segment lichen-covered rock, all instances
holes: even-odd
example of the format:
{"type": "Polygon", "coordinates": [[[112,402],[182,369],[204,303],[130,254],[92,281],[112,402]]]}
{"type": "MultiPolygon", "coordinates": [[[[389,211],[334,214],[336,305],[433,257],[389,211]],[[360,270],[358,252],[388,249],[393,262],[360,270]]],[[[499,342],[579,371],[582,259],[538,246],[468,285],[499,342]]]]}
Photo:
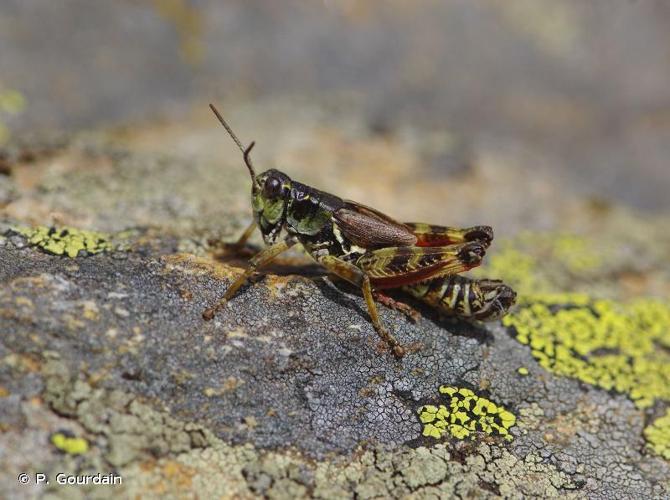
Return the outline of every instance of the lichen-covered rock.
{"type": "Polygon", "coordinates": [[[649,426],[644,429],[644,434],[650,449],[667,460],[670,460],[670,410],[666,410],[665,414],[654,421],[649,426]]]}
{"type": "Polygon", "coordinates": [[[420,420],[424,424],[423,435],[438,439],[446,435],[450,435],[459,439],[470,437],[474,439],[478,433],[492,434],[505,437],[509,442],[513,439],[508,430],[517,423],[515,415],[485,398],[478,396],[470,389],[447,386],[441,386],[438,391],[447,396],[445,403],[438,406],[432,405],[421,406],[418,411],[420,420]]]}
{"type": "Polygon", "coordinates": [[[199,496],[294,498],[309,497],[504,497],[553,496],[602,498],[667,496],[670,467],[667,453],[668,317],[665,261],[670,250],[666,236],[655,237],[653,249],[647,243],[664,221],[635,219],[621,211],[609,214],[600,234],[530,233],[492,245],[483,274],[508,281],[520,292],[520,304],[503,322],[482,327],[442,318],[414,302],[423,317],[415,324],[397,312],[381,308],[382,320],[404,344],[416,346],[403,360],[394,359],[369,323],[363,299],[295,253],[281,259],[236,296],[211,322],[202,321],[202,311],[214,302],[239,273],[245,257],[226,250],[217,239],[231,236],[245,223],[248,199],[242,170],[218,185],[209,160],[187,162],[183,156],[154,155],[74,142],[12,167],[19,195],[3,209],[0,229],[0,451],[1,488],[10,494],[183,496],[196,490],[199,496]],[[22,486],[15,479],[23,472],[120,473],[124,485],[98,487],[22,486]],[[629,247],[617,250],[610,242],[620,240],[624,225],[629,247]],[[26,182],[26,168],[38,178],[26,182]]]}
{"type": "Polygon", "coordinates": [[[524,299],[518,310],[504,319],[502,324],[512,327],[518,341],[530,346],[533,355],[543,367],[558,374],[577,378],[585,382],[602,388],[628,394],[638,407],[647,408],[658,402],[670,401],[670,305],[655,299],[636,300],[626,305],[607,300],[593,300],[584,295],[560,294],[552,296],[534,296],[524,299]]]}

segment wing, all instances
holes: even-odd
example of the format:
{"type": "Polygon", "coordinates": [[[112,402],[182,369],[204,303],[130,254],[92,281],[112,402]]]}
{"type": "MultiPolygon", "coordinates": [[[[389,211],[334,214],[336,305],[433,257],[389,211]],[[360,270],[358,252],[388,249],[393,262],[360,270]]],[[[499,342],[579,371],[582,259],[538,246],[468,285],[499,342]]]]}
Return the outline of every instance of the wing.
{"type": "Polygon", "coordinates": [[[417,238],[407,226],[372,208],[350,201],[345,201],[345,206],[333,212],[333,218],[344,235],[356,245],[365,248],[376,248],[406,246],[412,246],[417,242],[417,238]]]}

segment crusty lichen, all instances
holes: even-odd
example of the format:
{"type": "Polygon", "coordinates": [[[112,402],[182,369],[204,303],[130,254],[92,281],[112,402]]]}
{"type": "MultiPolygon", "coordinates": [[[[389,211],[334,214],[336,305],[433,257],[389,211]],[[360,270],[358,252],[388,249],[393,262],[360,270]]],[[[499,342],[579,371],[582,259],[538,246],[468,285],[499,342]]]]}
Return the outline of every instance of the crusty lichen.
{"type": "Polygon", "coordinates": [[[64,453],[72,455],[78,455],[87,453],[89,449],[89,443],[84,437],[77,437],[69,431],[59,431],[54,433],[50,437],[50,442],[58,449],[64,453]]]}
{"type": "MultiPolygon", "coordinates": [[[[649,408],[659,401],[670,401],[670,308],[667,301],[642,297],[624,302],[617,300],[622,295],[604,286],[593,285],[611,273],[612,251],[597,246],[598,241],[578,236],[525,233],[500,245],[500,250],[492,255],[488,265],[478,272],[484,275],[503,279],[518,291],[518,304],[503,320],[503,325],[511,328],[517,340],[530,347],[532,355],[542,367],[556,374],[571,377],[600,388],[626,394],[639,409],[649,408]],[[606,294],[610,299],[594,298],[606,294]]],[[[649,447],[666,459],[670,454],[670,419],[666,416],[659,419],[644,432],[649,447]]]]}
{"type": "Polygon", "coordinates": [[[419,417],[424,426],[423,431],[424,436],[438,439],[447,434],[459,439],[464,439],[468,437],[475,439],[477,431],[502,436],[509,441],[513,440],[509,430],[516,422],[516,416],[504,408],[485,398],[477,395],[470,389],[443,385],[439,387],[439,392],[447,396],[446,404],[434,405],[424,405],[418,409],[419,417]]]}
{"type": "Polygon", "coordinates": [[[584,237],[564,234],[551,234],[524,233],[504,243],[500,251],[492,255],[490,263],[481,273],[503,279],[518,291],[518,305],[503,320],[503,325],[512,327],[518,341],[529,346],[533,355],[543,367],[557,374],[574,377],[582,381],[602,388],[627,394],[639,408],[649,407],[657,400],[670,400],[670,354],[661,347],[670,347],[670,308],[662,301],[641,297],[628,303],[594,298],[587,293],[576,293],[574,289],[591,291],[588,286],[572,286],[590,276],[596,276],[608,258],[607,251],[596,252],[592,241],[584,237]]]}
{"type": "Polygon", "coordinates": [[[473,271],[474,276],[495,277],[504,281],[521,295],[553,292],[557,290],[557,282],[569,279],[579,281],[594,275],[602,268],[607,259],[606,251],[600,247],[597,252],[593,247],[593,242],[582,236],[563,233],[547,233],[523,232],[517,236],[499,243],[484,266],[473,271]]]}
{"type": "Polygon", "coordinates": [[[546,295],[522,299],[519,310],[503,318],[503,325],[513,328],[518,341],[529,346],[533,355],[543,367],[557,374],[574,377],[607,390],[614,390],[628,395],[640,409],[649,407],[657,400],[670,400],[670,355],[667,350],[670,345],[670,308],[664,303],[650,299],[639,299],[629,304],[623,304],[608,300],[590,300],[582,295],[561,294],[554,296],[546,295]]]}
{"type": "Polygon", "coordinates": [[[644,434],[647,441],[647,446],[657,454],[667,460],[670,460],[670,409],[668,409],[665,414],[657,419],[650,425],[644,429],[644,434]]]}
{"type": "Polygon", "coordinates": [[[573,273],[577,274],[591,271],[600,267],[604,261],[603,256],[599,253],[595,252],[587,239],[580,236],[569,234],[559,234],[549,238],[552,256],[568,270],[573,273]]]}
{"type": "MultiPolygon", "coordinates": [[[[505,496],[568,496],[577,486],[569,475],[532,453],[521,459],[489,442],[479,442],[470,449],[464,463],[451,455],[450,448],[441,442],[432,447],[404,448],[398,450],[366,449],[349,457],[332,457],[324,460],[306,459],[299,453],[259,450],[250,444],[230,445],[200,424],[181,421],[163,411],[153,409],[125,391],[91,387],[88,383],[72,379],[66,364],[58,360],[46,362],[44,372],[47,376],[44,401],[61,416],[66,415],[85,430],[100,437],[100,444],[84,457],[91,462],[72,462],[73,471],[115,469],[124,479],[123,484],[115,487],[113,494],[124,497],[187,496],[195,491],[204,497],[247,498],[255,497],[284,498],[384,497],[403,498],[413,494],[418,497],[487,497],[492,487],[505,496]]],[[[99,491],[100,486],[81,486],[84,495],[99,491]]],[[[59,494],[55,483],[49,493],[59,494]]],[[[472,393],[464,390],[464,399],[472,393]]]]}
{"type": "Polygon", "coordinates": [[[537,266],[537,262],[535,258],[518,250],[511,241],[506,241],[499,245],[498,249],[490,258],[487,265],[485,267],[474,269],[473,274],[478,277],[490,276],[498,279],[502,279],[519,293],[535,290],[546,290],[548,286],[545,281],[540,278],[535,271],[537,266]]]}
{"type": "Polygon", "coordinates": [[[92,231],[83,230],[67,226],[58,228],[54,227],[38,226],[33,228],[27,227],[21,227],[15,228],[15,231],[25,236],[30,244],[37,246],[47,252],[56,255],[65,255],[72,258],[82,255],[91,255],[110,250],[113,248],[110,242],[110,236],[104,233],[92,231]]]}
{"type": "Polygon", "coordinates": [[[5,87],[4,87],[0,81],[0,145],[6,142],[10,135],[9,128],[5,122],[5,118],[20,114],[25,110],[26,102],[24,95],[17,90],[5,87]]]}

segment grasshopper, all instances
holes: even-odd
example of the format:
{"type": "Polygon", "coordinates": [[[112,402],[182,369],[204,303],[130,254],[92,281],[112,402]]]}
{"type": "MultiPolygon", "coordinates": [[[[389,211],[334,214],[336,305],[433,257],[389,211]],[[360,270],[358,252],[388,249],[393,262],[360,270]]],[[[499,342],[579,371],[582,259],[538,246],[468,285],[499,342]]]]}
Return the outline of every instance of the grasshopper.
{"type": "Polygon", "coordinates": [[[413,316],[412,308],[385,295],[382,290],[399,288],[443,312],[467,319],[490,320],[502,317],[514,302],[516,294],[511,288],[496,280],[475,280],[456,275],[479,265],[493,238],[492,227],[480,226],[461,228],[438,226],[422,223],[401,223],[374,209],[297,182],[279,170],[271,169],[257,175],[250,156],[255,141],[244,147],[231,128],[214,106],[210,104],[210,108],[241,151],[252,180],[251,198],[254,220],[244,232],[235,246],[241,249],[256,228],[260,229],[266,248],[251,258],[245,271],[229,286],[220,302],[203,312],[203,318],[208,321],[229,301],[256,271],[296,244],[300,244],[309,255],[329,272],[361,289],[371,321],[381,339],[386,342],[396,357],[401,359],[406,350],[381,323],[375,300],[413,316]]]}

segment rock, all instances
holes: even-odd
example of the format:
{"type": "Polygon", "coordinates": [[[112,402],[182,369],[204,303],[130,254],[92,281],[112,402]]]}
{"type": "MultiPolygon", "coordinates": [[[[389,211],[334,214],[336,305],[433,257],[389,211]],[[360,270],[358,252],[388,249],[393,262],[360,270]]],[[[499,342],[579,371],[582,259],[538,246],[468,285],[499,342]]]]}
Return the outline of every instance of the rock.
{"type": "MultiPolygon", "coordinates": [[[[521,292],[520,306],[506,322],[482,326],[445,319],[416,303],[423,317],[415,324],[397,312],[382,308],[380,317],[403,343],[420,347],[398,362],[380,342],[369,321],[363,299],[354,291],[332,281],[300,255],[285,256],[245,288],[209,323],[201,316],[241,271],[244,258],[226,251],[216,240],[231,239],[248,217],[246,178],[240,168],[226,178],[205,159],[187,161],[177,154],[159,156],[130,150],[73,143],[53,153],[69,170],[57,178],[46,163],[33,189],[25,188],[2,210],[4,239],[0,249],[0,440],[3,492],[25,494],[14,478],[22,471],[117,472],[124,484],[95,490],[95,495],[179,495],[194,489],[201,495],[278,497],[473,496],[657,497],[667,495],[670,465],[644,437],[662,435],[663,430],[644,431],[669,403],[665,393],[616,384],[619,373],[611,371],[612,387],[596,366],[605,355],[626,356],[625,329],[605,342],[589,336],[590,352],[579,353],[579,340],[557,327],[555,315],[565,308],[581,329],[588,319],[599,332],[598,317],[586,317],[607,288],[608,313],[659,347],[656,362],[666,369],[668,339],[663,306],[638,309],[635,324],[622,304],[627,295],[663,292],[669,238],[656,231],[668,220],[633,220],[627,212],[585,216],[585,225],[598,223],[602,231],[575,239],[534,235],[493,245],[485,272],[509,281],[521,292]],[[39,225],[48,227],[79,226],[78,241],[88,241],[88,231],[100,231],[102,246],[60,254],[25,232],[39,225]],[[88,441],[89,451],[75,458],[49,444],[48,434],[63,428],[88,441]],[[421,406],[451,406],[456,420],[446,420],[436,439],[427,433],[421,406]],[[511,421],[508,440],[491,426],[493,409],[511,421]],[[628,248],[608,253],[598,250],[619,239],[625,225],[628,248]],[[632,284],[613,283],[627,269],[632,284]],[[580,361],[580,370],[569,374],[564,367],[580,361]],[[47,218],[51,212],[60,212],[60,225],[47,218]],[[651,249],[648,234],[658,234],[651,249]],[[442,385],[463,393],[439,391],[442,385]]],[[[637,352],[631,363],[648,364],[650,352],[637,352]]],[[[650,371],[643,382],[649,387],[663,386],[650,371]]],[[[578,201],[572,200],[555,210],[573,211],[578,201]]],[[[53,484],[38,491],[63,495],[53,484]]],[[[13,166],[14,172],[36,165],[13,166]]]]}

